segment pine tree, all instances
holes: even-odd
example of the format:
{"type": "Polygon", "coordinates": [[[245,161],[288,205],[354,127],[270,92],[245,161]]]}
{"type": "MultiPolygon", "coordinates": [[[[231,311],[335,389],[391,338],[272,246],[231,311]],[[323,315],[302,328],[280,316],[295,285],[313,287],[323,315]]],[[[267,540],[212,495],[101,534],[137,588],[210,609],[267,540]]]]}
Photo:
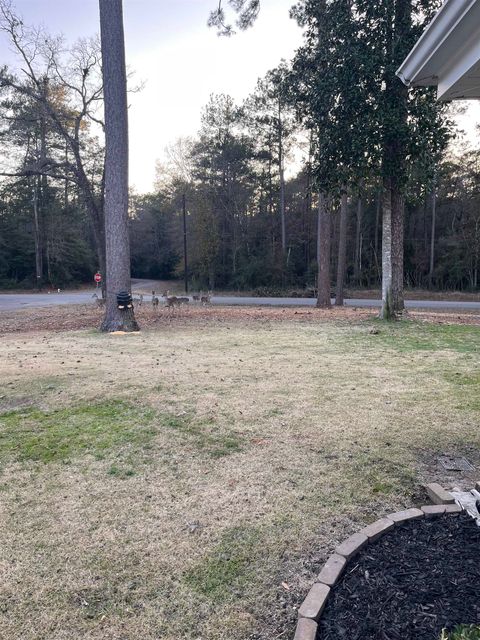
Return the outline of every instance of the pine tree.
{"type": "Polygon", "coordinates": [[[128,123],[127,90],[122,5],[122,0],[100,0],[100,16],[105,117],[105,221],[107,294],[105,317],[101,327],[103,331],[138,331],[133,308],[126,297],[131,293],[130,266],[130,252],[128,222],[128,123]],[[120,305],[118,295],[127,294],[120,305]]]}

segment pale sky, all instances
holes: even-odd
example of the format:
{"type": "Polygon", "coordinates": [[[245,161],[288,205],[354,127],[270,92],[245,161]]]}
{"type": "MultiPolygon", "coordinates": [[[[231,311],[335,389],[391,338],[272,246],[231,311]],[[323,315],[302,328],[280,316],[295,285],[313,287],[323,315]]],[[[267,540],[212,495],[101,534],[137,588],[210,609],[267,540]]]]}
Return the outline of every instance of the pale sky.
{"type": "MultiPolygon", "coordinates": [[[[130,94],[130,184],[137,192],[148,192],[153,186],[156,159],[165,159],[165,147],[180,137],[195,135],[199,129],[201,109],[207,102],[211,93],[228,93],[240,102],[254,89],[257,79],[276,66],[282,58],[290,59],[301,42],[301,31],[289,15],[289,9],[296,0],[262,0],[261,13],[254,27],[229,38],[220,38],[206,24],[209,13],[219,0],[124,0],[124,15],[127,61],[130,70],[135,71],[134,83],[145,82],[144,88],[139,94],[130,94]]],[[[12,0],[27,24],[44,26],[52,34],[63,33],[69,42],[96,34],[99,29],[98,0],[12,0]]],[[[473,126],[480,121],[480,104],[471,101],[467,114],[458,119],[466,133],[464,138],[476,147],[479,141],[473,126]]],[[[0,64],[11,59],[5,39],[0,36],[0,64]]]]}
{"type": "MultiPolygon", "coordinates": [[[[152,189],[155,172],[155,160],[164,158],[164,148],[182,136],[194,135],[199,130],[201,109],[207,102],[211,93],[228,93],[240,101],[254,89],[257,79],[279,63],[282,58],[290,59],[301,42],[301,31],[288,14],[295,0],[262,0],[262,10],[254,28],[229,38],[219,38],[214,29],[209,29],[206,24],[209,12],[217,4],[217,0],[124,0],[124,15],[127,61],[129,68],[135,72],[135,82],[142,81],[146,84],[142,92],[130,96],[129,124],[130,128],[130,183],[137,191],[144,192],[152,189]]],[[[99,31],[98,0],[14,0],[14,5],[28,25],[44,25],[51,34],[63,33],[69,41],[93,35],[99,31]]],[[[10,58],[4,38],[0,42],[0,63],[10,58]]]]}

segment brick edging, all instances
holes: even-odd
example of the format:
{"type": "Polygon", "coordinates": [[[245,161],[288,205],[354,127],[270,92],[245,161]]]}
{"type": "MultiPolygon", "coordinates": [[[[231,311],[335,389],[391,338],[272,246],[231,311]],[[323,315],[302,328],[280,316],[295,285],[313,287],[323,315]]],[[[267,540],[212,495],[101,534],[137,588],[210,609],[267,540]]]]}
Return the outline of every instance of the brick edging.
{"type": "Polygon", "coordinates": [[[336,547],[335,552],[328,558],[309,592],[298,609],[298,620],[294,640],[315,640],[317,632],[318,623],[331,590],[338,581],[350,560],[355,556],[366,546],[378,540],[381,536],[395,527],[413,519],[430,518],[445,515],[460,514],[463,510],[459,505],[450,503],[454,498],[439,485],[428,485],[427,491],[432,499],[436,504],[424,506],[420,508],[412,508],[390,514],[377,520],[349,537],[336,547]],[[436,501],[442,499],[442,504],[436,501]],[[435,498],[431,495],[435,492],[435,498]]]}

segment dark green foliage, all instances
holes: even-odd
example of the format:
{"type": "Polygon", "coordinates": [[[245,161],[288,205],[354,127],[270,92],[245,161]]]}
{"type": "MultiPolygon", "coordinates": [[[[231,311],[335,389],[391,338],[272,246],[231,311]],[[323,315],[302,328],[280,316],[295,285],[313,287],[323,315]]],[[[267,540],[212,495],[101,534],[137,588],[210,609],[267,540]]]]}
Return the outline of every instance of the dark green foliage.
{"type": "Polygon", "coordinates": [[[171,279],[174,275],[176,266],[181,257],[168,240],[178,231],[175,221],[175,212],[171,205],[160,195],[152,195],[133,198],[134,213],[130,223],[132,271],[136,277],[151,279],[171,279]]]}
{"type": "Polygon", "coordinates": [[[28,210],[32,207],[30,195],[25,188],[17,188],[11,195],[10,202],[0,201],[0,282],[3,287],[23,285],[32,286],[35,272],[35,252],[33,238],[33,214],[28,210]]]}
{"type": "Polygon", "coordinates": [[[366,174],[369,166],[376,163],[377,148],[372,143],[376,134],[375,107],[372,97],[376,82],[375,70],[368,41],[364,38],[364,29],[359,20],[354,18],[352,3],[338,0],[320,1],[306,0],[293,7],[292,14],[304,29],[304,43],[294,58],[291,82],[295,88],[292,98],[303,122],[315,135],[314,173],[317,187],[330,192],[339,190],[348,183],[360,181],[366,174]]]}
{"type": "MultiPolygon", "coordinates": [[[[89,223],[83,209],[76,204],[63,205],[63,192],[50,187],[48,205],[42,213],[43,275],[43,286],[48,287],[61,287],[91,280],[97,265],[95,258],[89,223]]],[[[0,195],[0,286],[5,288],[23,286],[29,288],[35,286],[35,253],[32,190],[30,181],[26,179],[20,181],[4,192],[3,199],[0,195]]]]}
{"type": "Polygon", "coordinates": [[[444,109],[436,103],[433,89],[422,89],[408,92],[407,106],[392,96],[407,91],[394,73],[418,38],[439,1],[384,0],[373,3],[369,0],[302,0],[292,10],[292,15],[304,30],[304,43],[294,58],[292,81],[295,87],[293,99],[306,126],[317,133],[315,172],[318,184],[331,191],[344,184],[357,183],[366,178],[382,175],[392,176],[406,183],[405,162],[422,160],[424,164],[444,148],[448,135],[448,126],[444,125],[441,115],[444,109]],[[398,153],[386,154],[385,149],[395,148],[398,153]],[[408,121],[403,116],[402,109],[407,109],[408,121]],[[409,35],[400,38],[401,30],[409,35]]]}

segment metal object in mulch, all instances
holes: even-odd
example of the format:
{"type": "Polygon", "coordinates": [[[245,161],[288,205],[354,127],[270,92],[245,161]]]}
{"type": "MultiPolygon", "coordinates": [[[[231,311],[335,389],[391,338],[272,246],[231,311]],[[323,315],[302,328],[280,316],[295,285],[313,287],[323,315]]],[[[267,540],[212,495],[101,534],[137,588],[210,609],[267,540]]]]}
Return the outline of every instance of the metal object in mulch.
{"type": "Polygon", "coordinates": [[[456,488],[450,492],[457,504],[473,518],[478,526],[480,526],[480,492],[474,489],[467,491],[462,491],[456,488]]]}

